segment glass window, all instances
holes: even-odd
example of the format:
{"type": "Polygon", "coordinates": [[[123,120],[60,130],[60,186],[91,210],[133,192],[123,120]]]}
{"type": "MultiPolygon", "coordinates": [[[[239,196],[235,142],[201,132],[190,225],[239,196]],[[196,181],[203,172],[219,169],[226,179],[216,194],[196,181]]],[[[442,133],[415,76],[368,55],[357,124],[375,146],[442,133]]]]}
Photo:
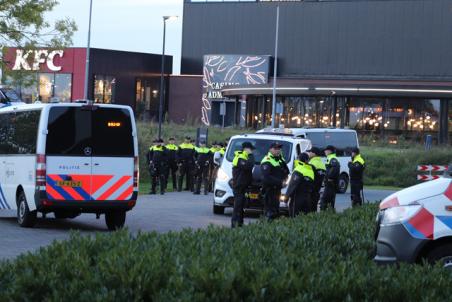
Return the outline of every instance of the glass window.
{"type": "Polygon", "coordinates": [[[95,75],[94,92],[94,101],[97,103],[114,103],[115,89],[116,81],[114,77],[113,76],[103,75],[95,75]]]}
{"type": "Polygon", "coordinates": [[[282,144],[282,152],[283,156],[286,160],[290,160],[292,145],[291,143],[284,141],[274,140],[252,139],[241,138],[239,139],[235,139],[230,142],[231,145],[229,149],[226,157],[228,161],[233,161],[235,151],[241,150],[242,143],[246,141],[251,143],[255,146],[254,155],[256,163],[260,163],[264,157],[264,156],[268,154],[269,150],[271,144],[275,142],[282,144]]]}
{"type": "Polygon", "coordinates": [[[43,102],[49,102],[53,96],[54,75],[55,74],[49,73],[40,73],[39,76],[39,100],[43,102]]]}
{"type": "Polygon", "coordinates": [[[357,146],[357,135],[353,132],[308,132],[306,135],[307,139],[311,140],[312,145],[319,148],[323,150],[327,145],[333,145],[337,150],[337,156],[343,156],[350,155],[350,149],[357,146]]]}
{"type": "Polygon", "coordinates": [[[128,110],[124,109],[102,108],[93,111],[92,122],[92,144],[93,156],[115,156],[134,157],[134,144],[133,140],[131,118],[128,110]]]}
{"type": "Polygon", "coordinates": [[[367,131],[368,132],[376,132],[380,131],[383,127],[383,99],[373,99],[355,98],[350,99],[349,114],[349,127],[354,129],[367,131]]]}
{"type": "Polygon", "coordinates": [[[46,144],[46,154],[51,155],[61,155],[84,156],[84,148],[91,146],[91,111],[83,110],[79,107],[54,107],[50,109],[48,123],[48,132],[46,144]]]}
{"type": "Polygon", "coordinates": [[[71,99],[72,78],[72,74],[55,74],[54,95],[54,96],[58,101],[63,102],[69,102],[71,99]]]}
{"type": "Polygon", "coordinates": [[[35,111],[17,112],[16,113],[0,114],[0,154],[32,154],[36,153],[36,148],[38,128],[39,127],[40,111],[36,110],[35,111]]]}

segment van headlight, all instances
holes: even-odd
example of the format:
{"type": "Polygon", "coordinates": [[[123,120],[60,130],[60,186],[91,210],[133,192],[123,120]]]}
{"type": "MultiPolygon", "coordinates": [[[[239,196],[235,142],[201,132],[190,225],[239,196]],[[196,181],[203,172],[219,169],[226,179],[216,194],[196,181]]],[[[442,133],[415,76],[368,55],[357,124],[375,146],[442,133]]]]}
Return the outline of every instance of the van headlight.
{"type": "Polygon", "coordinates": [[[385,210],[384,210],[382,219],[381,220],[381,225],[389,225],[401,223],[408,220],[414,216],[422,207],[421,205],[415,204],[417,205],[412,205],[400,206],[392,207],[385,210]]]}
{"type": "Polygon", "coordinates": [[[223,181],[228,181],[229,179],[229,177],[225,171],[221,168],[220,167],[217,173],[217,179],[223,181]]]}

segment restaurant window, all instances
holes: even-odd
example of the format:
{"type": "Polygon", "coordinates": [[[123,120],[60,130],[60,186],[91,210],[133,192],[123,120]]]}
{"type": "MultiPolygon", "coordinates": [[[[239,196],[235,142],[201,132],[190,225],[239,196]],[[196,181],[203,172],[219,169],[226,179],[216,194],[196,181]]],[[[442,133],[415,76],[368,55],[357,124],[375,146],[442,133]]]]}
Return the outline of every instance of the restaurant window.
{"type": "Polygon", "coordinates": [[[71,100],[72,80],[72,75],[70,74],[55,74],[54,89],[53,95],[58,101],[63,102],[68,102],[71,100]]]}
{"type": "Polygon", "coordinates": [[[378,132],[384,127],[383,122],[383,99],[365,99],[351,98],[349,105],[349,115],[348,126],[353,129],[360,130],[368,132],[378,132]]]}
{"type": "Polygon", "coordinates": [[[115,92],[116,80],[113,76],[105,75],[94,75],[94,101],[97,103],[114,103],[115,99],[115,92]]]}
{"type": "Polygon", "coordinates": [[[39,82],[38,86],[39,90],[39,98],[38,100],[42,102],[50,102],[53,93],[54,77],[52,73],[40,73],[39,76],[39,82]]]}

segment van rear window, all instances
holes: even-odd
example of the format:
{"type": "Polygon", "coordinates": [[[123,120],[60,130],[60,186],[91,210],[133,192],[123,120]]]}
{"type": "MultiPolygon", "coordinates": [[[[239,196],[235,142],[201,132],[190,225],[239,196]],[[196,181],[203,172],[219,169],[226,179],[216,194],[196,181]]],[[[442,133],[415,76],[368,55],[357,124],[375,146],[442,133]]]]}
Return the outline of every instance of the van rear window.
{"type": "Polygon", "coordinates": [[[331,145],[337,148],[337,156],[350,156],[350,149],[357,146],[357,138],[356,133],[352,132],[311,132],[307,134],[307,138],[311,140],[312,145],[319,148],[323,150],[326,146],[331,145]]]}
{"type": "Polygon", "coordinates": [[[48,132],[46,144],[46,154],[58,156],[85,156],[89,155],[102,157],[104,156],[134,157],[134,148],[130,115],[128,110],[113,108],[105,108],[99,107],[95,110],[85,110],[80,107],[52,107],[49,113],[48,128],[48,132]]]}

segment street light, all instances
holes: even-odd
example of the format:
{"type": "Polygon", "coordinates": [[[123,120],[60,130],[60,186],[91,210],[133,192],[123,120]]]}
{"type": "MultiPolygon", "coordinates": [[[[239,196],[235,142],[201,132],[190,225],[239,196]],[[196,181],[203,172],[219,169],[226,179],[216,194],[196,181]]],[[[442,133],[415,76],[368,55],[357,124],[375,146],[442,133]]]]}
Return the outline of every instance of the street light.
{"type": "Polygon", "coordinates": [[[162,122],[164,94],[164,79],[165,57],[165,51],[166,29],[166,21],[170,20],[174,20],[178,19],[178,16],[163,16],[163,46],[161,64],[161,76],[160,89],[159,110],[159,121],[158,138],[161,139],[161,130],[162,122]]]}
{"type": "Polygon", "coordinates": [[[87,100],[88,98],[88,93],[89,73],[89,65],[90,47],[91,29],[92,9],[93,0],[90,0],[89,19],[88,35],[87,46],[86,56],[85,75],[84,95],[84,100],[87,100]]]}

